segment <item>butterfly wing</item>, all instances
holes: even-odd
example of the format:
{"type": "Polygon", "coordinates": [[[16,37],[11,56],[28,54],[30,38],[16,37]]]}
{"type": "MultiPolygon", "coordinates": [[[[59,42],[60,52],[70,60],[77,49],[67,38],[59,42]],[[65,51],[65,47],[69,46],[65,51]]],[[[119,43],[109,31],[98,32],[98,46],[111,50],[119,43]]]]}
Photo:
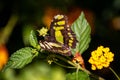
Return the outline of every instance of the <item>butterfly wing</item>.
{"type": "Polygon", "coordinates": [[[69,48],[59,43],[51,42],[45,41],[41,41],[39,42],[41,47],[41,48],[47,51],[61,54],[66,56],[70,56],[71,54],[71,52],[69,48]]]}
{"type": "Polygon", "coordinates": [[[53,19],[52,23],[51,21],[50,30],[50,36],[52,36],[56,42],[61,42],[59,43],[63,44],[68,47],[75,48],[77,41],[76,37],[74,33],[71,29],[71,28],[68,24],[68,20],[67,16],[63,15],[56,15],[53,19]]]}
{"type": "Polygon", "coordinates": [[[55,15],[53,19],[50,26],[50,34],[49,36],[45,36],[45,40],[43,41],[39,40],[41,41],[39,42],[42,49],[45,50],[56,53],[59,53],[64,55],[69,56],[71,55],[71,51],[70,48],[75,48],[77,42],[75,34],[73,32],[68,24],[68,20],[66,16],[64,15],[55,15]]]}

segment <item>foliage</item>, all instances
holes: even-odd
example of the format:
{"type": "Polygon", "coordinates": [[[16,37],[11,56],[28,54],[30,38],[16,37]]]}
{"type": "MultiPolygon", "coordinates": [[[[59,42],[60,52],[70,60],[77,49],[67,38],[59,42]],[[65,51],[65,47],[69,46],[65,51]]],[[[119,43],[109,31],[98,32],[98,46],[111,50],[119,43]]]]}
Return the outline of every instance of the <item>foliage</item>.
{"type": "Polygon", "coordinates": [[[18,50],[11,55],[8,62],[4,68],[3,71],[7,69],[8,68],[18,69],[22,68],[26,65],[32,62],[34,58],[38,56],[38,53],[42,59],[44,55],[49,64],[51,64],[53,62],[59,65],[59,66],[63,66],[63,67],[76,69],[76,71],[72,73],[68,73],[68,75],[66,72],[66,80],[90,80],[90,79],[89,75],[93,74],[91,73],[86,69],[85,68],[85,67],[80,66],[85,64],[83,62],[81,65],[81,60],[83,61],[81,57],[82,56],[78,56],[79,58],[80,59],[75,59],[77,61],[72,61],[72,59],[74,59],[74,54],[75,56],[76,52],[80,55],[83,54],[83,52],[89,47],[90,39],[91,41],[90,36],[90,34],[91,30],[89,25],[86,19],[85,18],[84,13],[81,13],[81,14],[78,18],[71,26],[73,31],[76,35],[76,37],[78,41],[77,45],[75,49],[71,49],[72,51],[72,58],[68,56],[66,58],[66,56],[53,53],[49,52],[46,52],[40,48],[40,47],[37,36],[36,35],[35,31],[31,30],[30,33],[29,38],[28,36],[30,47],[25,47],[18,50]],[[66,62],[69,65],[65,65],[66,62]],[[47,53],[48,55],[45,54],[47,53]]]}
{"type": "Polygon", "coordinates": [[[69,73],[66,75],[67,79],[67,80],[90,80],[90,79],[87,73],[86,73],[82,71],[77,72],[79,73],[73,72],[74,73],[69,73]],[[76,77],[77,75],[78,77],[76,77]],[[81,76],[79,76],[79,75],[80,75],[81,76]],[[77,79],[77,78],[78,78],[79,79],[77,79]]]}
{"type": "Polygon", "coordinates": [[[10,58],[7,64],[4,68],[4,69],[9,68],[14,68],[18,69],[23,67],[27,64],[31,62],[34,57],[36,56],[37,52],[35,51],[36,50],[30,47],[26,47],[24,48],[23,48],[19,50],[14,53],[13,54],[10,58]]]}
{"type": "Polygon", "coordinates": [[[65,80],[65,76],[64,78],[65,74],[65,69],[64,71],[61,67],[57,66],[52,67],[48,64],[46,62],[36,61],[36,62],[29,64],[31,65],[26,66],[23,68],[19,70],[19,74],[18,71],[16,75],[16,71],[13,69],[7,69],[4,73],[3,71],[2,76],[0,76],[0,80],[65,80]]]}
{"type": "Polygon", "coordinates": [[[81,17],[80,15],[77,20],[73,23],[71,27],[72,27],[72,29],[76,35],[78,41],[79,41],[77,45],[75,50],[74,51],[75,54],[75,51],[77,51],[81,53],[81,54],[89,47],[90,39],[91,41],[90,34],[91,30],[90,26],[85,18],[85,17],[84,13],[81,13],[81,17]]]}

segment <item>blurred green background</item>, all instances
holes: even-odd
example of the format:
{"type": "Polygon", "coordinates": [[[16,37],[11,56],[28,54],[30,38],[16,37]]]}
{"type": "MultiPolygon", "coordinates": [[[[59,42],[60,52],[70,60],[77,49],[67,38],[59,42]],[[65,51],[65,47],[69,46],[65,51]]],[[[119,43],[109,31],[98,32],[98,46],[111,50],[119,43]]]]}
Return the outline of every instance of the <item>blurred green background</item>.
{"type": "MultiPolygon", "coordinates": [[[[0,40],[0,44],[5,46],[7,49],[9,56],[14,52],[19,49],[25,46],[27,46],[27,36],[30,30],[33,29],[39,29],[44,26],[50,27],[49,26],[52,16],[53,16],[58,13],[62,13],[67,15],[69,19],[69,24],[70,24],[79,16],[81,11],[83,11],[92,29],[91,37],[92,39],[90,45],[90,46],[87,51],[83,54],[83,58],[85,59],[85,64],[87,69],[88,69],[92,72],[105,78],[108,80],[113,80],[116,78],[113,74],[109,69],[105,69],[96,71],[91,71],[90,66],[91,65],[87,62],[90,56],[90,52],[96,49],[98,45],[99,46],[102,45],[108,47],[110,47],[111,50],[115,55],[114,61],[111,63],[111,67],[119,74],[120,74],[120,28],[120,0],[91,0],[93,1],[87,0],[62,0],[64,1],[58,0],[0,0],[0,40]],[[1,37],[4,33],[4,37],[1,37]],[[31,26],[26,26],[29,25],[31,26]]],[[[48,70],[54,69],[53,72],[57,70],[56,69],[61,70],[57,73],[64,77],[65,71],[63,69],[48,67],[49,65],[45,64],[45,68],[44,67],[44,63],[40,63],[40,65],[38,61],[38,63],[34,63],[30,65],[31,66],[26,69],[20,70],[13,71],[15,70],[9,71],[8,70],[8,74],[12,73],[15,74],[10,76],[18,76],[16,80],[38,80],[33,78],[34,77],[39,77],[41,76],[47,79],[38,79],[41,80],[49,80],[49,76],[45,77],[45,75],[47,75],[52,74],[52,72],[48,70]],[[19,76],[21,73],[24,79],[18,79],[20,78],[19,76]],[[30,77],[26,77],[30,75],[32,79],[27,79],[30,77]],[[42,72],[41,70],[44,70],[44,69],[49,69],[42,72]],[[34,69],[32,68],[31,70],[31,67],[35,67],[34,69]],[[31,76],[31,75],[35,75],[36,76],[31,76]]],[[[0,80],[4,79],[2,78],[3,74],[1,72],[0,80]]],[[[62,79],[59,80],[66,80],[64,78],[62,79]]],[[[59,79],[51,79],[53,80],[57,80],[59,79]]],[[[5,80],[9,80],[9,79],[5,79],[5,80]]],[[[7,76],[7,73],[6,75],[3,76],[7,76]]],[[[11,80],[15,80],[13,79],[11,79],[11,80]]]]}

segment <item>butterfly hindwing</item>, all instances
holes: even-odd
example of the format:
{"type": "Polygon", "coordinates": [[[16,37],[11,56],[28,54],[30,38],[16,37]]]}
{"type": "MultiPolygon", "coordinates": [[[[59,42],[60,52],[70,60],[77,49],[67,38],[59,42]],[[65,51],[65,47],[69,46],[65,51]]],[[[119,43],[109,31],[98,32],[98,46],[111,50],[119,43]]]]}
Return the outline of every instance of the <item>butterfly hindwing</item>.
{"type": "Polygon", "coordinates": [[[66,56],[70,56],[71,54],[71,52],[69,48],[59,43],[51,42],[45,41],[41,41],[39,42],[41,47],[41,48],[45,50],[50,52],[59,53],[66,56]]]}

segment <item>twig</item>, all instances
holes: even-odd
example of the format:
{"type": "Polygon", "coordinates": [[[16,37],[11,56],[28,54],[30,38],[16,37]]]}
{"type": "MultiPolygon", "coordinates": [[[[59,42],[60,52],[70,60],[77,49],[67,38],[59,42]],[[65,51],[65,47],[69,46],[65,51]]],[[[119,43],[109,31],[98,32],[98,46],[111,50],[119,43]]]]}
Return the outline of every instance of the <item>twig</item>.
{"type": "Polygon", "coordinates": [[[17,16],[13,14],[13,16],[12,14],[8,22],[1,33],[0,34],[1,34],[0,37],[1,38],[0,41],[0,45],[3,44],[5,44],[8,40],[11,33],[16,24],[18,20],[18,16],[17,16]]]}

